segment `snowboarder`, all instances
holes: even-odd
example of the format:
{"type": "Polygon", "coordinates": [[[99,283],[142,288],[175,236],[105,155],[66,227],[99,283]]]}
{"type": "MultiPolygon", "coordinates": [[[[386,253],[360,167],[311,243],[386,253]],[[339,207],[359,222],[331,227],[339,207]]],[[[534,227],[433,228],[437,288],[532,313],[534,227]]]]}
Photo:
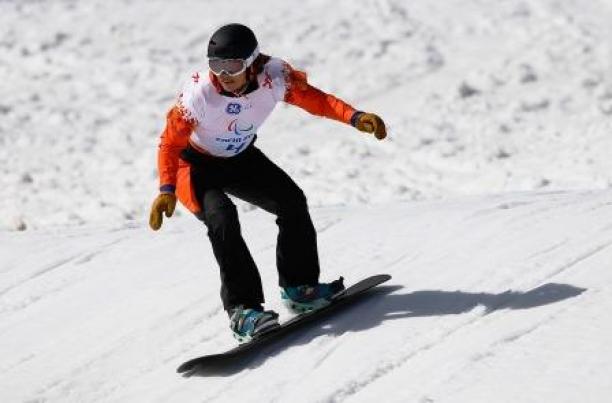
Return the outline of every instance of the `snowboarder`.
{"type": "Polygon", "coordinates": [[[228,194],[247,201],[275,215],[279,229],[276,254],[282,301],[289,309],[297,313],[320,308],[328,304],[333,295],[344,288],[341,279],[328,283],[321,283],[315,230],[309,214],[305,195],[295,182],[254,145],[257,131],[280,101],[295,105],[313,114],[350,124],[361,131],[374,134],[378,140],[386,137],[385,123],[377,114],[361,112],[341,100],[314,87],[307,82],[306,75],[280,59],[260,53],[257,39],[252,30],[242,24],[229,24],[218,29],[209,40],[207,53],[209,74],[194,73],[168,114],[158,151],[160,191],[151,208],[150,227],[157,231],[162,225],[162,212],[169,218],[173,214],[177,199],[206,225],[213,251],[221,272],[221,296],[234,336],[240,341],[248,341],[255,335],[278,325],[278,314],[263,309],[264,298],[259,272],[241,234],[237,211],[228,194]]]}

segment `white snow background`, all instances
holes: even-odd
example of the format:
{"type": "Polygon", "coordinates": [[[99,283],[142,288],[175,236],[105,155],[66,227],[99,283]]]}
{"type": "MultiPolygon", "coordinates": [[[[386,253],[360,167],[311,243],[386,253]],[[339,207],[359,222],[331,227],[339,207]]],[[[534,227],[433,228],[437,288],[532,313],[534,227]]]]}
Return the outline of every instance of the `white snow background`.
{"type": "MultiPolygon", "coordinates": [[[[0,402],[422,402],[608,402],[612,391],[612,269],[612,1],[542,0],[282,1],[0,0],[0,303],[0,402]],[[296,179],[306,192],[318,232],[323,281],[343,275],[349,284],[374,273],[390,273],[394,279],[362,302],[267,349],[234,372],[215,377],[182,379],[174,371],[182,361],[202,354],[222,351],[234,345],[218,294],[218,272],[203,226],[182,208],[155,234],[147,227],[148,209],[157,192],[156,151],[166,111],[191,72],[205,68],[204,52],[209,36],[219,24],[245,22],[257,33],[262,51],[283,58],[309,74],[310,82],[363,110],[379,113],[388,123],[390,136],[382,143],[345,125],[313,117],[291,106],[281,106],[259,132],[258,146],[296,179]]],[[[279,301],[274,260],[276,230],[273,217],[241,203],[242,229],[261,271],[269,308],[289,318],[279,301]]]]}

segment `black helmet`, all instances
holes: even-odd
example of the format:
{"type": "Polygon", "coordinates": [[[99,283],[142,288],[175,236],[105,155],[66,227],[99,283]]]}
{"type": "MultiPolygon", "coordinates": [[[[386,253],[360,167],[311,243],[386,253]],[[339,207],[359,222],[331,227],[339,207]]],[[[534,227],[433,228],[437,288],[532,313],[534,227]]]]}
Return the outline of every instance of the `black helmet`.
{"type": "Polygon", "coordinates": [[[209,41],[207,53],[208,58],[235,59],[254,59],[258,53],[258,43],[255,35],[250,28],[238,23],[232,23],[221,27],[215,31],[209,41]]]}

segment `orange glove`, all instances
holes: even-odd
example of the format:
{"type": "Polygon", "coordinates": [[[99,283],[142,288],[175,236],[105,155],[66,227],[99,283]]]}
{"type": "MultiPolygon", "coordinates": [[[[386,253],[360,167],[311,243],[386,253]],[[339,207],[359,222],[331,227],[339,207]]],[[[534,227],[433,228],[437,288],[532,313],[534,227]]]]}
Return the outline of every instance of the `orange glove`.
{"type": "Polygon", "coordinates": [[[160,193],[154,201],[151,209],[149,223],[151,228],[156,231],[160,229],[163,221],[162,213],[165,213],[166,217],[170,217],[173,215],[176,205],[177,198],[174,193],[160,193]]]}
{"type": "Polygon", "coordinates": [[[368,133],[374,133],[375,137],[380,140],[384,139],[387,135],[384,121],[377,115],[372,113],[356,112],[356,113],[352,120],[354,126],[359,130],[368,133]]]}

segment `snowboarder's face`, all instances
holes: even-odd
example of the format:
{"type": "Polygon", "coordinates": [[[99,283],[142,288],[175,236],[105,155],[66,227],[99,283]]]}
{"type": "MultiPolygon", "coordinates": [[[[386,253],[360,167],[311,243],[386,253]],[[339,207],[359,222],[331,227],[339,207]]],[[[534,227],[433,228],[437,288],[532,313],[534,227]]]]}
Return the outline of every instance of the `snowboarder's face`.
{"type": "Polygon", "coordinates": [[[240,74],[235,76],[228,75],[224,72],[217,76],[220,83],[224,90],[228,92],[237,92],[244,87],[247,83],[247,72],[245,71],[240,74]]]}

